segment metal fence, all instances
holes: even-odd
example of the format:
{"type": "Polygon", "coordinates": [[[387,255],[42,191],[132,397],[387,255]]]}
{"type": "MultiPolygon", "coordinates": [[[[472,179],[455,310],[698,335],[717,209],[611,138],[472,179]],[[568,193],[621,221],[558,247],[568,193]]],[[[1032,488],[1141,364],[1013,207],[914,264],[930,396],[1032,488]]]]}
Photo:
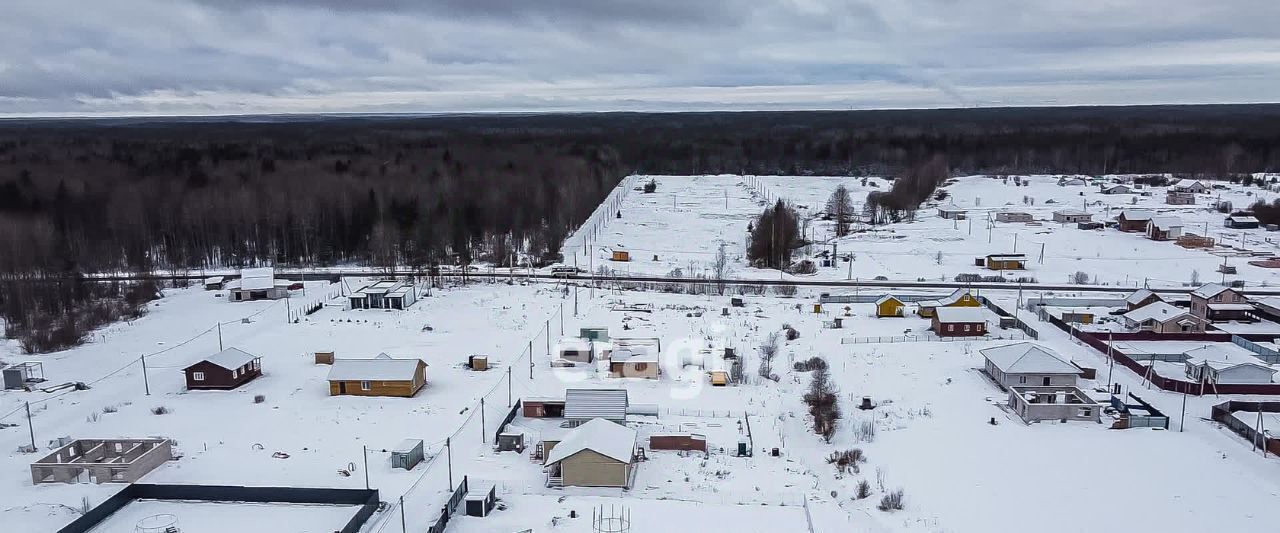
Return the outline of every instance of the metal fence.
{"type": "Polygon", "coordinates": [[[1269,364],[1275,364],[1280,363],[1280,351],[1265,347],[1251,340],[1245,338],[1239,335],[1232,335],[1231,342],[1253,353],[1259,359],[1264,361],[1269,364]]]}
{"type": "Polygon", "coordinates": [[[1223,424],[1236,433],[1258,447],[1273,454],[1280,455],[1280,438],[1269,437],[1270,430],[1265,429],[1260,433],[1256,427],[1244,422],[1233,415],[1234,412],[1264,413],[1280,413],[1280,402],[1229,401],[1212,407],[1211,414],[1212,419],[1223,424]]]}
{"type": "Polygon", "coordinates": [[[918,342],[955,342],[1001,340],[1025,340],[1032,337],[1022,332],[1012,332],[995,335],[975,336],[941,337],[934,335],[888,336],[866,337],[846,337],[841,339],[841,344],[864,344],[918,342]]]}

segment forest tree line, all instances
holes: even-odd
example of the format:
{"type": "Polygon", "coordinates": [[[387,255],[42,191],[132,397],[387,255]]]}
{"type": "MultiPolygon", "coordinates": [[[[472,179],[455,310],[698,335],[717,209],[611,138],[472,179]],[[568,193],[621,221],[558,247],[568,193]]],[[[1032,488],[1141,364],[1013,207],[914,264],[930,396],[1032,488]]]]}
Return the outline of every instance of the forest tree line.
{"type": "MultiPolygon", "coordinates": [[[[1280,168],[1280,105],[893,111],[447,116],[419,117],[266,117],[217,119],[0,120],[0,279],[0,304],[7,333],[39,352],[72,345],[100,323],[141,314],[158,290],[149,284],[90,288],[77,279],[87,273],[115,271],[142,272],[265,265],[308,266],[351,264],[382,268],[478,262],[536,264],[555,261],[563,241],[626,174],[669,174],[876,175],[895,178],[892,189],[868,199],[868,214],[879,222],[906,219],[947,177],[966,174],[1069,173],[1169,173],[1198,178],[1226,178],[1280,168]],[[54,282],[14,281],[35,276],[54,282]]],[[[788,205],[774,205],[753,231],[754,261],[786,265],[797,236],[788,205]]]]}

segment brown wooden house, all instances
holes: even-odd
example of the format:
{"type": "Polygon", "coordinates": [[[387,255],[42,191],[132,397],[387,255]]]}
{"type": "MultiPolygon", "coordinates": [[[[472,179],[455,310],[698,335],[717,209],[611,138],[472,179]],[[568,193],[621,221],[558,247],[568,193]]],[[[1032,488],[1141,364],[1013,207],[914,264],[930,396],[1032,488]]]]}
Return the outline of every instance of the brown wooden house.
{"type": "Polygon", "coordinates": [[[187,388],[193,390],[227,390],[234,389],[262,375],[260,358],[236,348],[229,348],[189,366],[184,369],[187,388]]]}
{"type": "Polygon", "coordinates": [[[1154,217],[1154,213],[1150,211],[1126,209],[1117,217],[1117,228],[1122,232],[1145,233],[1149,222],[1154,217]]]}
{"type": "Polygon", "coordinates": [[[428,365],[420,359],[415,358],[403,359],[392,358],[384,354],[372,359],[335,359],[328,376],[330,395],[384,396],[399,397],[413,397],[426,383],[425,371],[428,365]]]}
{"type": "Polygon", "coordinates": [[[982,336],[987,334],[985,310],[979,307],[941,307],[936,309],[932,319],[932,328],[935,335],[942,337],[973,336],[982,336]]]}

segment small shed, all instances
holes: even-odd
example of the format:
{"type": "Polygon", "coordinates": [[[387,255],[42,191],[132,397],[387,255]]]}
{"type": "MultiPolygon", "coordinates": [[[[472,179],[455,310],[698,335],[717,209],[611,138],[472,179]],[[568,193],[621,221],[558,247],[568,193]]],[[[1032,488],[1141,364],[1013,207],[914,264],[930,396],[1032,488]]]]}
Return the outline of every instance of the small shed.
{"type": "Polygon", "coordinates": [[[516,432],[503,432],[498,434],[497,439],[497,449],[499,452],[508,451],[514,451],[518,453],[523,452],[524,446],[524,434],[516,432]]]}
{"type": "Polygon", "coordinates": [[[335,351],[318,351],[314,353],[314,360],[315,364],[319,364],[332,365],[335,359],[335,351]]]}
{"type": "Polygon", "coordinates": [[[1166,195],[1166,204],[1173,205],[1194,205],[1196,202],[1196,196],[1194,192],[1170,191],[1166,195]]]}
{"type": "Polygon", "coordinates": [[[938,214],[942,219],[961,220],[965,220],[967,216],[967,211],[954,205],[947,206],[938,207],[938,214]]]}
{"type": "Polygon", "coordinates": [[[256,356],[235,348],[228,348],[218,353],[193,364],[185,368],[186,387],[191,390],[227,390],[234,389],[262,375],[260,357],[256,356]]]}
{"type": "Polygon", "coordinates": [[[660,374],[658,354],[646,351],[634,351],[630,349],[615,349],[611,354],[609,361],[610,375],[616,378],[635,378],[658,379],[660,374]]]}
{"type": "Polygon", "coordinates": [[[203,284],[206,291],[222,290],[224,287],[224,276],[212,276],[204,279],[203,284]]]}
{"type": "Polygon", "coordinates": [[[593,342],[584,338],[570,337],[564,337],[557,343],[556,350],[559,359],[570,361],[577,363],[591,363],[594,359],[593,342]]]}
{"type": "Polygon", "coordinates": [[[728,383],[728,372],[719,370],[714,370],[709,372],[710,385],[715,386],[726,386],[728,383]]]}
{"type": "Polygon", "coordinates": [[[522,411],[522,415],[526,418],[560,418],[565,416],[565,410],[566,400],[562,398],[551,398],[530,397],[521,399],[522,411]]]}
{"type": "Polygon", "coordinates": [[[652,434],[649,438],[649,450],[698,451],[707,452],[707,446],[705,435],[688,433],[667,433],[663,434],[652,434]]]}
{"type": "Polygon", "coordinates": [[[1053,212],[1053,221],[1061,223],[1071,223],[1088,222],[1092,220],[1092,214],[1081,210],[1073,209],[1062,209],[1053,212]]]}
{"type": "Polygon", "coordinates": [[[631,260],[629,251],[620,249],[612,250],[610,259],[613,261],[622,262],[627,262],[631,260]]]}
{"type": "Polygon", "coordinates": [[[730,300],[731,307],[745,307],[745,302],[744,298],[737,296],[733,296],[730,300]]]}
{"type": "Polygon", "coordinates": [[[1026,258],[1025,254],[990,254],[985,257],[985,268],[992,270],[1024,270],[1026,267],[1026,258]]]}
{"type": "Polygon", "coordinates": [[[881,297],[875,303],[877,313],[877,317],[903,317],[905,313],[905,305],[903,301],[894,295],[889,294],[881,297]]]}
{"type": "Polygon", "coordinates": [[[624,389],[567,389],[564,404],[563,417],[570,420],[586,421],[595,418],[601,418],[619,423],[625,423],[629,406],[628,391],[624,389]]]}
{"type": "Polygon", "coordinates": [[[406,470],[411,470],[424,460],[424,445],[422,439],[404,439],[391,453],[391,464],[393,468],[400,468],[406,470]]]}
{"type": "Polygon", "coordinates": [[[1239,229],[1255,229],[1260,227],[1260,223],[1258,219],[1249,215],[1232,215],[1224,218],[1224,226],[1228,228],[1239,229]]]}
{"type": "Polygon", "coordinates": [[[995,218],[996,222],[1013,223],[1025,223],[1034,221],[1034,217],[1030,213],[1010,211],[996,212],[995,218]]]}
{"type": "Polygon", "coordinates": [[[11,390],[18,389],[24,389],[29,384],[39,383],[45,381],[42,363],[38,362],[23,362],[0,369],[0,376],[3,382],[3,388],[11,390]]]}
{"type": "Polygon", "coordinates": [[[581,327],[579,337],[586,340],[596,342],[608,342],[610,339],[608,327],[581,327]]]}
{"type": "Polygon", "coordinates": [[[492,511],[496,504],[496,486],[492,483],[475,483],[470,486],[468,491],[465,496],[465,515],[475,517],[483,517],[488,515],[492,511]]]}
{"type": "Polygon", "coordinates": [[[489,369],[488,360],[488,355],[468,355],[467,367],[474,371],[484,371],[489,369]]]}

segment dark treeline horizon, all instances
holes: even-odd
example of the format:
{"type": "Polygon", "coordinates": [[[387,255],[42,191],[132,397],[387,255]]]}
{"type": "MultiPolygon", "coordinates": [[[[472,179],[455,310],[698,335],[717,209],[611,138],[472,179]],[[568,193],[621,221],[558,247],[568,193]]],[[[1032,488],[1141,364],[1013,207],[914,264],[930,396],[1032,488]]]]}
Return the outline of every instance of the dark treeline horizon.
{"type": "Polygon", "coordinates": [[[0,120],[0,273],[14,275],[255,265],[427,265],[475,261],[553,261],[564,239],[626,174],[696,174],[713,173],[913,176],[922,165],[942,166],[947,174],[1057,173],[1062,174],[1167,173],[1210,179],[1280,168],[1280,105],[1236,105],[855,111],[397,116],[302,116],[152,119],[0,120]]]}

